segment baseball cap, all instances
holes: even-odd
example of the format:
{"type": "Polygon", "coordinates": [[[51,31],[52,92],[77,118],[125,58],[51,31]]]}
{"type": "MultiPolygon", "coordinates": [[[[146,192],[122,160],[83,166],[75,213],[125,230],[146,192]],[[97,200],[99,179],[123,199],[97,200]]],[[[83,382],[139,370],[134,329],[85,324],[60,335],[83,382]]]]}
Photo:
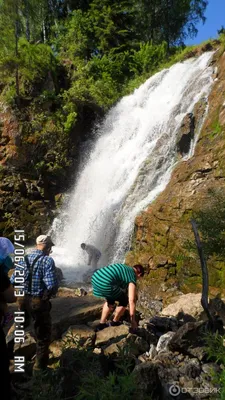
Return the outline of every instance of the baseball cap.
{"type": "Polygon", "coordinates": [[[52,241],[50,236],[45,235],[41,235],[37,237],[36,240],[36,244],[46,244],[52,246],[54,246],[54,243],[52,241]]]}

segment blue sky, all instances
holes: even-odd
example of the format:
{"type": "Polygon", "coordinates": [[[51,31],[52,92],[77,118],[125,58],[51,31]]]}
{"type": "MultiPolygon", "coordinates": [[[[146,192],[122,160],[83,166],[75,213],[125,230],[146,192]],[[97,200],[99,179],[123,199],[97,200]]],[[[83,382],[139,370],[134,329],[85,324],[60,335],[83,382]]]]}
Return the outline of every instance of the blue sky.
{"type": "Polygon", "coordinates": [[[198,32],[197,36],[193,40],[189,38],[186,42],[186,45],[189,45],[198,44],[210,38],[214,38],[217,37],[217,30],[221,28],[222,24],[225,28],[225,0],[209,0],[209,3],[205,14],[206,18],[206,21],[204,25],[201,23],[197,25],[198,32]]]}

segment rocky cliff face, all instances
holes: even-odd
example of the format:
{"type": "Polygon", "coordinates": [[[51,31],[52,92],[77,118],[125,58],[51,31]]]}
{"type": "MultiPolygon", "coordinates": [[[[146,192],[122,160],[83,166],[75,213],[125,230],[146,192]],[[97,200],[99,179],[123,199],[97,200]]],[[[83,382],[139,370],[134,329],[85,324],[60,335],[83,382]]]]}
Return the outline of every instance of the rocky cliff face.
{"type": "MultiPolygon", "coordinates": [[[[143,284],[147,293],[156,298],[167,298],[179,289],[184,292],[197,291],[201,290],[201,272],[200,263],[186,256],[185,245],[188,238],[193,238],[190,222],[190,216],[194,210],[198,210],[208,201],[210,190],[225,187],[225,129],[225,55],[220,49],[215,53],[213,61],[214,69],[214,84],[209,99],[209,109],[197,143],[194,156],[186,161],[181,161],[174,170],[169,184],[156,200],[143,212],[136,217],[132,248],[127,255],[126,261],[128,264],[141,263],[145,266],[149,273],[143,284]]],[[[177,150],[179,155],[184,155],[188,153],[191,140],[196,134],[201,123],[205,108],[204,99],[196,105],[194,112],[185,116],[177,143],[177,150]]],[[[208,262],[210,289],[211,293],[215,294],[225,289],[225,261],[214,258],[208,262]]]]}
{"type": "Polygon", "coordinates": [[[42,81],[42,89],[51,90],[52,98],[44,98],[41,94],[41,87],[39,87],[32,97],[25,99],[20,98],[18,104],[7,105],[0,102],[0,231],[2,235],[12,239],[15,228],[25,229],[27,242],[32,242],[37,235],[47,232],[55,215],[55,210],[62,204],[63,195],[69,188],[74,175],[79,156],[79,143],[86,138],[95,118],[99,115],[100,111],[83,105],[79,111],[79,118],[75,126],[71,128],[70,132],[65,131],[62,121],[62,111],[53,80],[42,81]]]}

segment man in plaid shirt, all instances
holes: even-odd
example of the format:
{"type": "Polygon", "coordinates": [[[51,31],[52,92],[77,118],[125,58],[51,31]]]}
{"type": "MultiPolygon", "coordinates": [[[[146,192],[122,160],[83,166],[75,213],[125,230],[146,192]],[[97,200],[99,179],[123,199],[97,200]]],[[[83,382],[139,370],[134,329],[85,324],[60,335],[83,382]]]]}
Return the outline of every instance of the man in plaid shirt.
{"type": "Polygon", "coordinates": [[[36,338],[36,360],[33,369],[36,370],[41,370],[46,368],[48,363],[49,353],[48,349],[51,337],[51,318],[50,313],[51,307],[50,298],[57,293],[58,287],[58,283],[55,264],[53,259],[49,256],[52,246],[54,245],[50,237],[45,235],[40,235],[36,240],[36,245],[37,249],[26,257],[24,262],[21,262],[16,266],[15,271],[11,278],[11,282],[14,283],[16,276],[20,276],[20,271],[24,270],[24,288],[25,296],[19,300],[20,310],[25,312],[25,326],[29,325],[31,317],[33,318],[36,338]]]}

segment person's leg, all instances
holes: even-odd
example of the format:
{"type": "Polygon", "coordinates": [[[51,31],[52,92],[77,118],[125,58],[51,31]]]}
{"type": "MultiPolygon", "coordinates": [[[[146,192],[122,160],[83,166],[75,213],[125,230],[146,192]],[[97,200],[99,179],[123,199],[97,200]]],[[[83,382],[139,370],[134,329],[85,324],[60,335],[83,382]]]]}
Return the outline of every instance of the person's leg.
{"type": "Polygon", "coordinates": [[[41,369],[45,369],[47,366],[49,358],[49,348],[51,337],[51,317],[50,313],[51,305],[49,301],[41,301],[39,305],[34,302],[33,300],[32,304],[34,321],[34,327],[36,338],[36,359],[34,369],[40,370],[41,369]]]}
{"type": "Polygon", "coordinates": [[[114,308],[113,304],[109,304],[108,301],[106,301],[103,306],[102,313],[100,321],[101,324],[105,324],[108,316],[110,313],[111,312],[112,312],[114,308]]]}
{"type": "Polygon", "coordinates": [[[4,400],[10,400],[11,398],[10,378],[9,367],[9,360],[7,348],[5,340],[5,336],[3,331],[1,327],[0,328],[0,366],[1,386],[1,399],[4,400]]]}
{"type": "Polygon", "coordinates": [[[123,316],[126,309],[126,307],[122,306],[117,306],[115,312],[113,320],[114,322],[118,322],[122,316],[123,316]]]}
{"type": "Polygon", "coordinates": [[[117,302],[118,304],[116,308],[113,320],[113,322],[119,322],[120,319],[124,314],[126,310],[128,303],[128,297],[127,293],[122,291],[121,293],[116,300],[116,304],[117,302]]]}
{"type": "Polygon", "coordinates": [[[92,270],[95,270],[97,268],[97,264],[98,260],[96,256],[92,256],[91,262],[90,266],[91,265],[92,270]]]}

